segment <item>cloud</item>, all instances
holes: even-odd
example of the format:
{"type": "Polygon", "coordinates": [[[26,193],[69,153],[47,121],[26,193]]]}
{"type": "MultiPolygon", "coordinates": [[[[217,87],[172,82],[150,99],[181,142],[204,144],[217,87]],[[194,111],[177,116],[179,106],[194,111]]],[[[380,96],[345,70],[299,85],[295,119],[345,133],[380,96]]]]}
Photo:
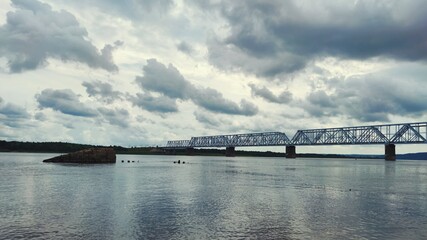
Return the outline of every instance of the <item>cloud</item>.
{"type": "Polygon", "coordinates": [[[68,89],[61,90],[45,89],[39,95],[37,93],[35,97],[41,109],[48,108],[58,111],[64,114],[75,116],[84,117],[94,117],[98,115],[98,112],[94,109],[87,107],[84,103],[80,102],[79,98],[72,90],[68,89]]]}
{"type": "Polygon", "coordinates": [[[208,41],[209,59],[211,63],[221,69],[245,72],[268,78],[273,78],[303,69],[309,62],[329,56],[346,59],[352,59],[363,60],[377,57],[408,61],[427,61],[427,47],[425,43],[427,38],[427,20],[425,16],[427,5],[421,1],[394,1],[390,2],[361,0],[352,5],[341,1],[333,1],[314,3],[310,0],[278,1],[257,1],[206,1],[202,4],[198,4],[204,12],[219,13],[226,22],[228,28],[225,32],[218,33],[208,41]]]}
{"type": "Polygon", "coordinates": [[[212,112],[228,114],[237,115],[243,115],[250,116],[254,115],[258,112],[258,108],[253,104],[245,100],[241,100],[240,105],[237,104],[229,100],[225,99],[221,93],[213,89],[209,88],[202,89],[198,89],[198,91],[193,92],[192,97],[193,102],[199,106],[203,108],[212,112]]]}
{"type": "Polygon", "coordinates": [[[126,1],[106,0],[93,0],[89,1],[85,0],[76,0],[72,1],[64,0],[60,0],[63,2],[69,4],[74,4],[79,7],[83,5],[88,6],[92,6],[97,8],[104,12],[111,13],[127,19],[137,20],[145,18],[157,17],[161,16],[169,11],[174,4],[174,0],[145,0],[141,1],[135,0],[126,1]]]}
{"type": "Polygon", "coordinates": [[[136,96],[130,96],[129,98],[130,100],[134,105],[151,112],[166,113],[171,113],[178,112],[178,108],[175,100],[166,96],[161,96],[157,97],[153,96],[149,93],[137,93],[136,96]]]}
{"type": "Polygon", "coordinates": [[[188,99],[194,87],[186,80],[184,78],[176,68],[171,64],[167,67],[163,64],[159,62],[155,59],[148,59],[147,64],[143,67],[144,77],[137,76],[135,82],[141,87],[147,90],[161,93],[168,97],[173,98],[188,99]]]}
{"type": "Polygon", "coordinates": [[[30,119],[30,114],[23,108],[19,106],[12,103],[8,103],[4,104],[2,99],[0,97],[0,121],[3,125],[14,128],[18,128],[22,126],[22,125],[25,121],[30,119]]]}
{"type": "Polygon", "coordinates": [[[277,96],[267,88],[265,86],[263,87],[258,87],[254,84],[248,84],[251,89],[252,96],[255,96],[260,97],[270,102],[275,103],[284,104],[288,103],[292,101],[292,93],[288,91],[284,91],[277,96]]]}
{"type": "Polygon", "coordinates": [[[13,12],[8,12],[6,23],[0,27],[0,57],[4,57],[8,60],[8,64],[10,72],[15,73],[32,70],[46,66],[49,58],[56,59],[66,62],[76,62],[83,63],[92,68],[100,68],[112,72],[118,71],[118,67],[113,63],[112,51],[123,43],[118,41],[112,45],[108,44],[99,51],[88,39],[88,34],[85,28],[81,27],[75,16],[65,10],[57,11],[52,10],[50,5],[34,0],[12,0],[13,6],[17,10],[13,12]]]}
{"type": "Polygon", "coordinates": [[[154,59],[147,60],[147,65],[143,67],[144,77],[137,76],[135,82],[143,89],[159,93],[171,99],[191,100],[197,105],[207,110],[214,112],[235,115],[243,115],[250,116],[255,115],[258,111],[257,107],[253,104],[245,100],[241,100],[239,105],[234,102],[224,98],[222,94],[216,90],[211,88],[207,88],[197,87],[185,79],[175,67],[170,63],[168,67],[154,59]]]}
{"type": "Polygon", "coordinates": [[[204,112],[198,111],[196,111],[193,113],[197,121],[205,125],[211,126],[214,127],[219,127],[222,125],[224,125],[224,123],[223,119],[220,120],[215,116],[211,114],[208,114],[204,112]]]}
{"type": "Polygon", "coordinates": [[[177,49],[182,52],[188,55],[192,55],[194,51],[194,50],[191,45],[190,45],[186,42],[185,41],[181,41],[178,45],[177,43],[177,49]]]}
{"type": "Polygon", "coordinates": [[[364,76],[352,77],[348,79],[340,81],[328,86],[328,91],[322,90],[317,90],[309,94],[304,102],[303,107],[311,116],[315,117],[342,116],[364,122],[372,122],[376,121],[383,122],[388,122],[391,115],[400,116],[422,116],[427,110],[427,105],[423,104],[427,101],[427,94],[424,90],[426,84],[422,81],[411,79],[406,79],[405,84],[401,84],[401,80],[397,80],[392,78],[381,78],[368,75],[364,76]]]}
{"type": "Polygon", "coordinates": [[[39,112],[35,114],[34,117],[36,120],[41,121],[42,121],[42,122],[47,120],[47,118],[45,114],[41,112],[39,112]]]}
{"type": "Polygon", "coordinates": [[[98,110],[104,118],[106,120],[111,124],[114,125],[124,128],[130,127],[129,126],[128,120],[130,115],[127,110],[122,108],[110,109],[103,107],[99,107],[98,110]]]}
{"type": "Polygon", "coordinates": [[[116,100],[121,98],[122,93],[113,90],[113,88],[111,84],[99,81],[95,81],[89,82],[86,81],[81,84],[85,87],[86,87],[86,92],[87,92],[89,96],[94,97],[107,103],[111,103],[116,100]]]}

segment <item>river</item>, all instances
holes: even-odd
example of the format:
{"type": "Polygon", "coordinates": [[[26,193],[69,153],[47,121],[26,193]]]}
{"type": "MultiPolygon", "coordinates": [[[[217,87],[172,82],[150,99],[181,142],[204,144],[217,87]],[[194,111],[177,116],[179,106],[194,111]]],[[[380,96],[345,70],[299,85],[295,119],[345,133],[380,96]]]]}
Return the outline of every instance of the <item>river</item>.
{"type": "Polygon", "coordinates": [[[283,158],[180,156],[117,155],[117,164],[101,165],[86,165],[41,163],[55,154],[0,153],[0,239],[250,239],[427,239],[427,161],[406,161],[387,162],[383,160],[327,159],[287,159],[283,158]],[[173,164],[178,160],[185,161],[185,164],[173,164]]]}

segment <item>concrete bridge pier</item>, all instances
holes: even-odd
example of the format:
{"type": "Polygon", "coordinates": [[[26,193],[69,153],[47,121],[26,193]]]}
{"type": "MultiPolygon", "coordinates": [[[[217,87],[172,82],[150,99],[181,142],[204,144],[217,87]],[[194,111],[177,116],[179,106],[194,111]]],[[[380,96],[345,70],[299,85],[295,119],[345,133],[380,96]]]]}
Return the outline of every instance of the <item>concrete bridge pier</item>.
{"type": "Polygon", "coordinates": [[[296,158],[296,147],[294,146],[286,146],[286,158],[296,158]]]}
{"type": "Polygon", "coordinates": [[[194,148],[190,147],[188,148],[186,148],[186,155],[192,156],[193,154],[194,156],[194,148]]]}
{"type": "Polygon", "coordinates": [[[229,146],[231,147],[226,147],[226,149],[225,153],[226,157],[234,157],[235,155],[235,147],[233,146],[229,146]]]}
{"type": "Polygon", "coordinates": [[[395,145],[393,144],[386,144],[385,147],[385,160],[388,161],[394,161],[396,160],[395,145]]]}

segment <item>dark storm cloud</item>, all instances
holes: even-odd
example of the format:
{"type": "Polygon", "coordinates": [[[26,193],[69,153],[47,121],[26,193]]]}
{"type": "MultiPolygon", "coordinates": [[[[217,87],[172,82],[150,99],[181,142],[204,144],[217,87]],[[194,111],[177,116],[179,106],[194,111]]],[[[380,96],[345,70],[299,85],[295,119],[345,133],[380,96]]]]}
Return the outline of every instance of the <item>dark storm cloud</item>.
{"type": "Polygon", "coordinates": [[[420,116],[427,111],[427,105],[423,103],[427,102],[427,94],[424,90],[427,86],[423,81],[407,79],[403,85],[401,80],[379,78],[367,76],[362,77],[354,77],[329,86],[330,94],[323,90],[318,90],[309,94],[303,107],[309,113],[314,117],[331,116],[343,116],[356,119],[362,121],[389,121],[390,115],[405,116],[420,116]]]}
{"type": "Polygon", "coordinates": [[[161,96],[157,97],[153,96],[149,93],[137,93],[135,98],[135,96],[133,96],[129,97],[130,100],[134,105],[151,112],[165,113],[169,113],[178,112],[178,108],[175,99],[171,99],[170,97],[166,96],[161,96]]]}
{"type": "Polygon", "coordinates": [[[36,95],[35,97],[41,109],[48,108],[55,110],[68,115],[84,117],[94,117],[98,115],[98,113],[96,110],[86,106],[84,103],[80,102],[79,98],[72,90],[68,89],[61,90],[45,89],[41,93],[36,95]]]}
{"type": "Polygon", "coordinates": [[[117,108],[113,110],[114,109],[110,109],[103,107],[101,107],[97,109],[104,118],[106,120],[112,125],[120,126],[121,127],[125,128],[129,127],[129,123],[128,122],[130,113],[125,109],[117,108]]]}
{"type": "Polygon", "coordinates": [[[240,105],[234,102],[224,98],[222,94],[215,89],[209,88],[196,87],[184,78],[176,68],[170,63],[168,67],[154,59],[147,60],[147,65],[143,67],[144,76],[138,76],[135,81],[143,89],[159,93],[171,99],[191,100],[197,105],[207,110],[214,112],[235,115],[243,115],[250,116],[254,115],[258,112],[258,108],[253,104],[245,100],[241,100],[240,105]]]}
{"type": "Polygon", "coordinates": [[[25,121],[30,119],[30,114],[23,108],[19,106],[12,103],[3,103],[3,101],[0,97],[0,123],[6,126],[12,127],[13,128],[17,128],[21,126],[25,121]]]}
{"type": "Polygon", "coordinates": [[[99,81],[86,82],[86,81],[81,84],[85,87],[86,87],[86,92],[87,92],[89,96],[94,97],[107,103],[111,103],[116,100],[121,98],[122,94],[122,93],[113,90],[113,88],[111,84],[99,81]]]}
{"type": "Polygon", "coordinates": [[[220,13],[228,23],[229,28],[228,35],[222,38],[217,37],[209,40],[209,58],[212,64],[226,70],[241,70],[261,76],[272,77],[285,73],[289,73],[302,69],[310,61],[328,56],[351,59],[366,59],[377,57],[414,61],[419,60],[427,60],[427,3],[423,1],[378,1],[360,0],[355,2],[343,1],[314,2],[306,0],[290,1],[268,1],[257,0],[253,1],[204,1],[204,4],[198,4],[206,11],[213,9],[220,13]]]}
{"type": "Polygon", "coordinates": [[[265,86],[263,87],[257,87],[257,86],[253,84],[249,84],[250,89],[251,87],[251,92],[253,96],[261,97],[262,98],[270,102],[276,103],[283,104],[289,103],[292,99],[292,93],[288,91],[284,91],[277,96],[267,88],[265,86]]]}
{"type": "Polygon", "coordinates": [[[9,70],[14,73],[37,69],[48,64],[49,58],[57,59],[66,62],[78,62],[83,63],[92,68],[101,68],[111,72],[118,71],[118,67],[113,63],[112,51],[123,43],[118,41],[113,45],[107,44],[104,48],[99,51],[88,39],[88,34],[85,28],[81,27],[76,18],[70,13],[64,10],[58,11],[53,11],[50,5],[34,0],[12,0],[12,4],[16,10],[12,12],[8,12],[6,22],[0,29],[0,56],[5,57],[8,61],[9,70]]]}

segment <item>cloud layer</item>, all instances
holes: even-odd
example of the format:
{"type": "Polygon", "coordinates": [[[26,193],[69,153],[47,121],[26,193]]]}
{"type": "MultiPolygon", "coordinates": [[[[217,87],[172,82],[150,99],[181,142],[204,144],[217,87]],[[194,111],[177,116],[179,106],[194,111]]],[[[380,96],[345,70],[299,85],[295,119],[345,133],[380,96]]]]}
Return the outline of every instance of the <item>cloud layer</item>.
{"type": "Polygon", "coordinates": [[[163,0],[125,1],[103,0],[7,0],[0,3],[0,97],[0,136],[10,140],[40,140],[69,141],[100,144],[161,145],[167,140],[187,138],[191,136],[266,131],[283,131],[292,135],[296,129],[362,125],[373,123],[425,121],[427,114],[426,100],[427,20],[427,2],[420,0],[386,1],[365,0],[349,1],[273,0],[230,1],[218,0],[163,0]]]}
{"type": "Polygon", "coordinates": [[[316,117],[324,117],[339,116],[351,119],[356,119],[362,122],[388,122],[391,115],[404,116],[420,116],[427,111],[427,105],[423,103],[427,100],[427,93],[421,88],[412,88],[420,84],[417,80],[407,79],[403,85],[400,80],[379,78],[367,75],[362,77],[353,77],[328,86],[328,90],[317,90],[310,93],[307,97],[304,107],[311,116],[316,117]]]}
{"type": "Polygon", "coordinates": [[[34,0],[12,0],[13,6],[16,10],[13,12],[8,12],[6,24],[0,27],[0,57],[4,57],[7,59],[10,72],[15,73],[32,70],[46,66],[50,58],[60,60],[66,62],[77,62],[85,64],[92,68],[100,68],[112,72],[118,71],[118,67],[113,63],[112,51],[123,43],[117,42],[113,45],[107,44],[104,48],[99,51],[88,39],[88,33],[85,28],[81,27],[74,15],[64,10],[58,11],[53,11],[50,5],[34,0]]]}
{"type": "Polygon", "coordinates": [[[209,56],[210,62],[221,69],[230,70],[240,70],[267,78],[271,78],[301,70],[310,62],[326,56],[331,56],[347,59],[368,59],[377,57],[415,61],[422,60],[427,60],[427,47],[425,43],[427,38],[427,19],[425,14],[427,7],[422,1],[376,1],[364,0],[356,1],[354,5],[347,2],[333,1],[314,3],[308,0],[288,1],[207,1],[200,6],[207,12],[211,9],[216,9],[224,18],[229,26],[226,34],[218,35],[209,42],[209,56]]]}

